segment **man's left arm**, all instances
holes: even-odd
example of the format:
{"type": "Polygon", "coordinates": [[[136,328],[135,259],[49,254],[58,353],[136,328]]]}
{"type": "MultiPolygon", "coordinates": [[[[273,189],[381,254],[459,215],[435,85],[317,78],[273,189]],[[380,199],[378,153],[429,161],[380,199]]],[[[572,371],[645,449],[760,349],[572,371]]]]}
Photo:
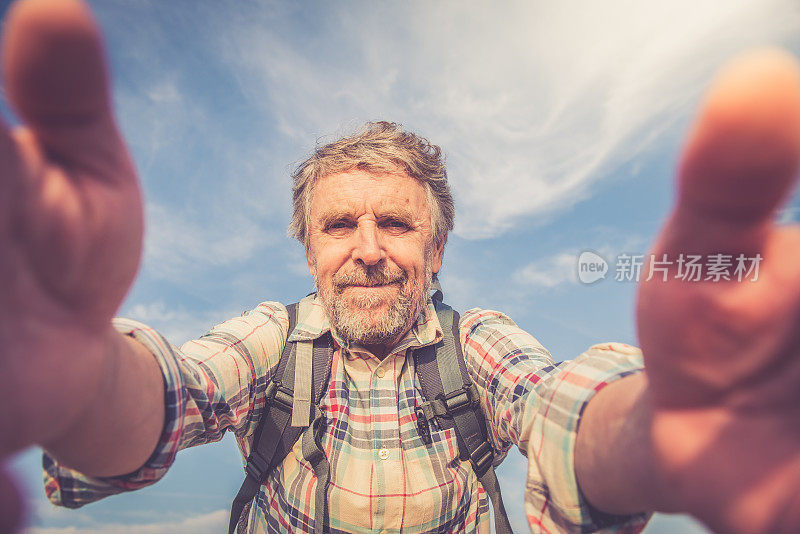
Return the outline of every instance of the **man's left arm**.
{"type": "Polygon", "coordinates": [[[533,531],[552,532],[589,532],[609,527],[634,532],[643,528],[649,514],[629,513],[615,514],[603,513],[584,497],[578,484],[574,462],[579,422],[589,403],[614,385],[628,382],[629,378],[641,374],[642,366],[641,350],[621,343],[606,343],[595,345],[573,360],[555,363],[547,350],[532,336],[520,328],[505,314],[488,310],[470,310],[464,314],[461,323],[462,338],[468,370],[484,401],[483,407],[496,450],[503,452],[514,443],[529,460],[525,485],[525,506],[527,519],[533,531]]]}
{"type": "Polygon", "coordinates": [[[652,414],[645,373],[638,373],[623,378],[604,387],[586,404],[578,428],[574,457],[575,473],[581,492],[594,508],[610,514],[628,514],[655,510],[668,511],[667,495],[655,468],[650,436],[652,414]]]}

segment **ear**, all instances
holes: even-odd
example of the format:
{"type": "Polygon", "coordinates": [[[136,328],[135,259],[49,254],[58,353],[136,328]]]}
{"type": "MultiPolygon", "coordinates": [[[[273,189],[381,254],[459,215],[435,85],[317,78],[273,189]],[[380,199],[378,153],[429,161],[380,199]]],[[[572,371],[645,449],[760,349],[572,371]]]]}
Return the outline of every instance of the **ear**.
{"type": "Polygon", "coordinates": [[[305,247],[308,268],[310,273],[314,278],[316,275],[316,269],[315,264],[314,257],[309,245],[307,243],[305,247]]]}
{"type": "Polygon", "coordinates": [[[447,238],[445,236],[440,243],[436,244],[433,252],[432,263],[432,272],[435,274],[439,272],[441,268],[443,260],[443,254],[445,243],[447,238]]]}

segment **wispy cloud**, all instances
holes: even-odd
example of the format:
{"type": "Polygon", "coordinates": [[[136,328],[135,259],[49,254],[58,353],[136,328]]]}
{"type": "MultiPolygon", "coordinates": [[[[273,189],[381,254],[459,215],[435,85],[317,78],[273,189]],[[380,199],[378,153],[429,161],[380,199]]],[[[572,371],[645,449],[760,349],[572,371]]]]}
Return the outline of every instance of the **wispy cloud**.
{"type": "Polygon", "coordinates": [[[576,269],[578,253],[574,252],[563,252],[558,254],[541,259],[528,264],[514,274],[515,281],[522,285],[535,288],[539,287],[544,288],[551,288],[566,283],[577,283],[576,269]]]}
{"type": "Polygon", "coordinates": [[[175,281],[185,280],[191,273],[217,266],[231,266],[247,261],[257,252],[276,240],[275,231],[245,218],[241,212],[232,211],[212,214],[195,210],[169,207],[153,202],[147,205],[147,228],[145,243],[145,267],[155,278],[165,278],[175,281]]]}
{"type": "Polygon", "coordinates": [[[116,523],[109,523],[91,526],[73,527],[31,527],[24,531],[24,534],[107,534],[112,532],[118,534],[215,534],[226,531],[230,511],[224,510],[219,510],[214,512],[180,520],[135,525],[116,523]]]}
{"type": "Polygon", "coordinates": [[[156,301],[154,302],[133,304],[123,309],[123,315],[147,324],[156,329],[172,342],[179,345],[187,340],[197,338],[206,332],[213,326],[229,318],[240,315],[241,309],[229,309],[206,312],[189,311],[183,308],[174,306],[169,309],[164,302],[156,301]]]}
{"type": "MultiPolygon", "coordinates": [[[[40,524],[68,524],[75,527],[80,528],[92,527],[96,525],[96,520],[84,510],[74,510],[56,506],[45,500],[43,496],[40,488],[37,488],[36,499],[28,499],[28,506],[30,506],[30,516],[35,518],[36,522],[40,524]]],[[[33,527],[23,531],[27,534],[31,532],[33,527]]]]}
{"type": "Polygon", "coordinates": [[[527,291],[540,291],[553,289],[563,285],[572,284],[578,284],[578,258],[582,252],[589,251],[599,254],[609,265],[610,272],[609,276],[612,280],[614,276],[614,267],[618,254],[647,254],[647,241],[641,236],[634,234],[624,234],[619,231],[606,227],[597,227],[588,230],[588,235],[579,245],[560,250],[552,254],[533,261],[516,270],[512,276],[514,287],[527,291]]]}
{"type": "Polygon", "coordinates": [[[287,272],[288,272],[298,277],[306,278],[310,278],[309,270],[307,260],[304,249],[299,245],[296,246],[288,247],[286,251],[286,258],[285,265],[287,272]]]}
{"type": "Polygon", "coordinates": [[[126,27],[115,34],[127,74],[115,93],[122,124],[135,152],[147,191],[168,192],[203,211],[215,208],[214,221],[224,221],[226,212],[238,211],[248,218],[266,220],[282,232],[288,211],[288,172],[292,162],[302,159],[318,139],[348,131],[369,118],[397,120],[445,147],[458,207],[456,231],[464,238],[494,237],[520,224],[539,223],[592,195],[592,185],[643,153],[667,132],[685,124],[712,72],[733,54],[753,45],[799,42],[800,6],[792,0],[737,0],[725,3],[680,0],[668,3],[616,1],[591,4],[510,2],[499,9],[494,4],[476,4],[465,10],[451,3],[423,4],[318,4],[311,8],[285,3],[251,2],[220,11],[215,4],[199,3],[193,11],[180,13],[152,2],[98,9],[112,22],[126,21],[126,27]],[[175,34],[191,41],[196,48],[190,58],[175,46],[175,34]]]}
{"type": "Polygon", "coordinates": [[[491,4],[473,5],[466,11],[448,3],[425,6],[425,17],[419,15],[419,5],[373,4],[325,6],[327,24],[317,22],[313,34],[304,31],[305,44],[280,25],[298,14],[257,4],[220,23],[216,32],[221,54],[252,107],[277,124],[282,134],[308,146],[314,137],[367,118],[394,118],[424,133],[448,148],[450,171],[460,204],[458,232],[463,236],[486,237],[499,234],[524,218],[530,221],[570,206],[589,195],[588,186],[648,148],[663,132],[686,119],[710,73],[734,53],[752,45],[785,42],[800,30],[800,8],[790,0],[740,0],[725,4],[684,0],[666,3],[617,1],[575,6],[568,3],[513,3],[500,9],[491,4]]]}

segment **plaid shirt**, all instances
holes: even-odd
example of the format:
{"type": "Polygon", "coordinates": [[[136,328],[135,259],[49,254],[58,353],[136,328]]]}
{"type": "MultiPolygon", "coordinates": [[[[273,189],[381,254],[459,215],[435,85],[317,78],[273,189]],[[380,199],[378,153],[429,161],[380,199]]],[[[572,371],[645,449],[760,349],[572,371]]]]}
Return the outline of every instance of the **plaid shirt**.
{"type": "MultiPolygon", "coordinates": [[[[489,500],[468,462],[460,461],[454,430],[433,428],[429,444],[418,435],[414,410],[423,400],[409,349],[437,342],[443,336],[432,302],[411,330],[382,361],[357,346],[347,346],[334,334],[335,346],[330,385],[319,406],[329,422],[322,442],[331,467],[328,497],[331,532],[490,533],[489,500]]],[[[647,516],[617,517],[594,513],[578,489],[572,460],[577,428],[584,405],[603,385],[642,368],[641,351],[623,344],[596,345],[576,359],[555,365],[547,349],[502,313],[475,309],[464,314],[459,327],[468,370],[480,393],[498,463],[513,443],[529,458],[525,497],[526,516],[533,532],[641,531],[647,516]]],[[[64,467],[45,454],[45,492],[54,504],[75,508],[109,495],[150,485],[164,475],[180,449],[221,439],[226,429],[234,432],[244,459],[249,452],[252,436],[263,411],[265,386],[277,364],[287,336],[288,318],[285,305],[268,301],[177,349],[146,325],[123,319],[114,320],[116,328],[145,344],[160,362],[166,387],[166,422],[160,441],[152,456],[139,471],[122,477],[91,478],[64,467]]],[[[315,477],[298,444],[261,487],[249,514],[248,532],[313,532],[315,477]]],[[[289,341],[316,339],[331,328],[321,303],[315,300],[289,337],[289,341]]]]}

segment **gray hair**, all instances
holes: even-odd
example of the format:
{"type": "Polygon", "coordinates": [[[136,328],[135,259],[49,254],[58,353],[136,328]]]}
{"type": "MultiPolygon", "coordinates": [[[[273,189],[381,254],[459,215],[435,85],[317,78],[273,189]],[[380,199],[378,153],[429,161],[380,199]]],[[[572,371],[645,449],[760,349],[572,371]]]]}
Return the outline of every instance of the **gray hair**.
{"type": "Polygon", "coordinates": [[[316,148],[310,157],[298,165],[292,176],[293,184],[293,216],[288,228],[288,234],[306,245],[308,237],[308,223],[310,199],[314,186],[319,179],[328,175],[355,169],[378,173],[391,173],[404,172],[421,183],[425,187],[430,213],[434,244],[442,243],[454,226],[454,204],[447,179],[444,157],[439,146],[431,144],[427,139],[403,130],[400,124],[383,121],[366,123],[353,134],[316,148]]]}

